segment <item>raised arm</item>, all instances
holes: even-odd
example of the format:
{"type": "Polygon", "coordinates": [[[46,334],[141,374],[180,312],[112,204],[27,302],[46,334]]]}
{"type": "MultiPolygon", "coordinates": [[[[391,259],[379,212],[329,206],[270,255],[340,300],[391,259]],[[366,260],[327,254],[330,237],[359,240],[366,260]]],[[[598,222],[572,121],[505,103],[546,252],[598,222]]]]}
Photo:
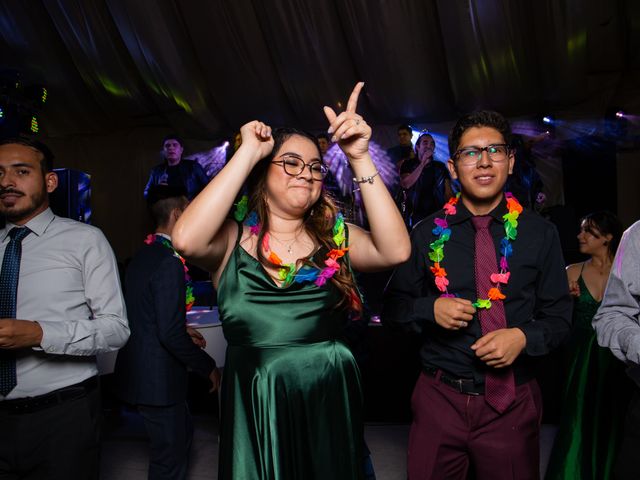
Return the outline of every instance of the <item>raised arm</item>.
{"type": "MultiPolygon", "coordinates": [[[[416,183],[420,176],[427,162],[421,160],[413,171],[405,173],[401,172],[400,177],[400,186],[405,189],[409,189],[416,183]]],[[[402,170],[402,168],[399,169],[402,170]]]]}
{"type": "Polygon", "coordinates": [[[377,172],[368,150],[372,129],[356,111],[359,94],[365,84],[361,81],[355,87],[349,99],[346,110],[338,115],[329,107],[324,107],[325,114],[330,124],[329,132],[348,158],[357,183],[361,190],[362,198],[371,229],[371,233],[349,224],[350,258],[354,268],[363,271],[372,271],[391,267],[406,260],[410,256],[411,247],[408,235],[401,216],[393,200],[377,172]]]}
{"type": "Polygon", "coordinates": [[[191,203],[179,219],[172,233],[172,243],[181,254],[196,264],[212,272],[218,271],[230,243],[234,237],[232,225],[225,226],[225,220],[239,191],[254,166],[271,152],[274,143],[270,127],[259,121],[253,121],[246,124],[241,128],[242,144],[228,163],[191,203]]]}

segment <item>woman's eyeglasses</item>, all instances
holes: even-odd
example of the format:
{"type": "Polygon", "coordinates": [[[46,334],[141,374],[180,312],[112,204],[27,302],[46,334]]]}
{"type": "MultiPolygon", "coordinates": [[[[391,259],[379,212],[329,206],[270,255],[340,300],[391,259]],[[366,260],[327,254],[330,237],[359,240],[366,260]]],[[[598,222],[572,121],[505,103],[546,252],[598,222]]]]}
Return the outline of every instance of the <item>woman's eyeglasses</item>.
{"type": "Polygon", "coordinates": [[[272,163],[282,165],[286,174],[297,177],[303,173],[305,167],[309,167],[310,174],[313,180],[322,180],[325,178],[329,171],[328,167],[324,163],[317,161],[307,164],[300,158],[289,156],[281,157],[281,160],[272,161],[272,163]]]}

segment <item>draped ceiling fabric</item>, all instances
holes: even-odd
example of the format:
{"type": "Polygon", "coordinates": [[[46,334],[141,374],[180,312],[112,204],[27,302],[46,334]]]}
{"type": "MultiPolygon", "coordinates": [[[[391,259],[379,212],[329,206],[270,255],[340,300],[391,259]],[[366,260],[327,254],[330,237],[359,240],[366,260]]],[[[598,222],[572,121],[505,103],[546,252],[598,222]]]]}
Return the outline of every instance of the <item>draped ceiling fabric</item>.
{"type": "Polygon", "coordinates": [[[633,0],[0,0],[0,80],[18,71],[22,84],[40,83],[48,87],[48,100],[40,115],[40,136],[50,143],[62,165],[91,173],[93,223],[103,228],[121,260],[135,251],[149,226],[144,223],[144,203],[140,193],[151,166],[158,161],[159,138],[170,130],[180,133],[195,152],[218,146],[248,120],[260,119],[273,125],[292,125],[319,132],[327,128],[322,105],[341,109],[356,81],[367,82],[358,109],[374,128],[374,140],[385,149],[395,142],[395,126],[403,121],[445,135],[458,114],[480,107],[494,108],[515,119],[549,113],[589,124],[614,105],[636,113],[640,111],[640,1],[633,0]]]}
{"type": "Polygon", "coordinates": [[[512,115],[574,109],[599,94],[614,100],[639,66],[640,1],[626,0],[231,0],[1,0],[0,5],[0,51],[3,69],[17,69],[24,82],[44,83],[50,91],[50,103],[41,117],[46,136],[82,135],[142,126],[165,125],[193,139],[223,138],[249,119],[259,118],[276,125],[293,124],[312,129],[326,128],[321,107],[326,104],[339,108],[358,79],[366,81],[366,95],[361,102],[362,114],[374,125],[392,125],[404,121],[424,123],[452,120],[459,112],[486,105],[512,115]]]}

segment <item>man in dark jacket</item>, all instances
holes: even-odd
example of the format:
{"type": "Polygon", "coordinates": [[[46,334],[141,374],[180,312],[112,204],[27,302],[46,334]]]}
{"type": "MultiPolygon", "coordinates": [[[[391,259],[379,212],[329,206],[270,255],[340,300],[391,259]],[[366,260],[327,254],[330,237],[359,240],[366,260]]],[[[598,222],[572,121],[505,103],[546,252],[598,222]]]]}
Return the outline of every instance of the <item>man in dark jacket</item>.
{"type": "Polygon", "coordinates": [[[148,200],[151,214],[157,226],[155,234],[149,236],[144,247],[136,254],[127,269],[125,301],[130,320],[131,336],[125,347],[119,352],[115,368],[117,395],[126,402],[136,406],[144,421],[151,443],[150,454],[149,479],[186,479],[189,450],[193,433],[191,420],[186,401],[187,391],[187,368],[211,380],[213,392],[219,387],[220,374],[213,359],[202,350],[204,339],[194,330],[188,331],[186,324],[186,279],[183,261],[171,245],[171,233],[176,221],[189,203],[183,191],[165,185],[149,190],[148,200]]]}
{"type": "Polygon", "coordinates": [[[150,188],[155,185],[168,185],[174,187],[181,187],[185,189],[187,198],[191,200],[206,186],[209,180],[204,169],[197,161],[182,159],[182,155],[184,150],[184,144],[180,137],[172,134],[164,138],[163,143],[162,154],[164,158],[164,162],[152,168],[144,192],[144,196],[147,197],[150,188]]]}

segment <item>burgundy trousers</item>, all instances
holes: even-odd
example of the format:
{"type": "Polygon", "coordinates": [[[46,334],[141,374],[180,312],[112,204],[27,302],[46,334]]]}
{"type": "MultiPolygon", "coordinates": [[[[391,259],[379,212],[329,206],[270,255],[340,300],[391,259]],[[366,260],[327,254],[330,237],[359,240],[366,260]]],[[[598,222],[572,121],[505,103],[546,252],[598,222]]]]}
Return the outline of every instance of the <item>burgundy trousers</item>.
{"type": "Polygon", "coordinates": [[[517,386],[515,402],[503,413],[499,414],[486,403],[483,395],[469,395],[460,393],[439,381],[439,373],[435,378],[422,373],[418,379],[412,397],[413,420],[410,431],[408,455],[408,480],[466,480],[470,466],[475,473],[476,480],[539,480],[539,433],[542,414],[542,399],[536,380],[517,386]]]}

